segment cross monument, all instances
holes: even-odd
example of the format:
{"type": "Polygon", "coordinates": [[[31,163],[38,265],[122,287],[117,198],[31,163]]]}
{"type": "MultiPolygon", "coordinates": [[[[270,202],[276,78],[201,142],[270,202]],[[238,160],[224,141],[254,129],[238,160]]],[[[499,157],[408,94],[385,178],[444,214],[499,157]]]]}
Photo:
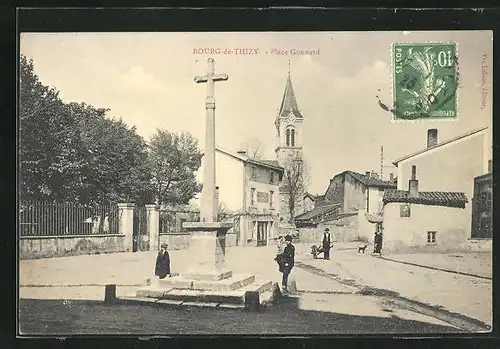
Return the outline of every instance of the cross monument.
{"type": "Polygon", "coordinates": [[[216,181],[215,158],[215,95],[214,97],[215,82],[222,81],[228,81],[228,74],[214,74],[214,59],[209,57],[208,64],[207,75],[195,77],[194,81],[197,83],[207,83],[207,93],[205,106],[206,110],[206,128],[205,143],[204,162],[203,185],[200,207],[200,218],[202,222],[211,223],[217,221],[217,215],[218,207],[216,207],[217,202],[216,198],[216,181]]]}

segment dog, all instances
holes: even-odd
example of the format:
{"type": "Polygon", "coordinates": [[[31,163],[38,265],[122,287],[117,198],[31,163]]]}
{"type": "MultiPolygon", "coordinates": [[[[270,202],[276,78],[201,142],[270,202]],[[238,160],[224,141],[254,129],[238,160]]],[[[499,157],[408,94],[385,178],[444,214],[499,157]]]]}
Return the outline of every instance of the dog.
{"type": "Polygon", "coordinates": [[[358,253],[363,252],[364,254],[366,249],[368,245],[368,244],[363,244],[365,245],[358,246],[358,253]]]}

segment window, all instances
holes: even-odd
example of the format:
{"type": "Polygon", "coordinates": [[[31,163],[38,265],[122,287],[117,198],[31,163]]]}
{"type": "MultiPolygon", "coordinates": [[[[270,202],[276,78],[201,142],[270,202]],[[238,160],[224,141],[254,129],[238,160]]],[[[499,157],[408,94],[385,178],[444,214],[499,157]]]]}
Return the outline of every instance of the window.
{"type": "Polygon", "coordinates": [[[434,231],[431,231],[427,232],[427,243],[436,243],[436,232],[434,231]]]}
{"type": "Polygon", "coordinates": [[[293,147],[295,146],[295,129],[292,127],[290,127],[286,129],[286,146],[293,147]]]}
{"type": "Polygon", "coordinates": [[[251,177],[255,179],[257,176],[257,172],[256,167],[252,167],[252,172],[251,177]]]}
{"type": "Polygon", "coordinates": [[[400,217],[410,217],[411,213],[410,208],[410,204],[405,203],[400,205],[400,217]]]}
{"type": "Polygon", "coordinates": [[[274,182],[274,172],[272,171],[270,171],[270,183],[273,184],[274,182]]]}
{"type": "Polygon", "coordinates": [[[272,209],[273,205],[273,197],[274,191],[270,191],[270,206],[272,209]]]}
{"type": "Polygon", "coordinates": [[[255,202],[255,188],[251,188],[251,194],[250,192],[251,198],[250,198],[251,200],[251,205],[253,206],[255,202]]]}

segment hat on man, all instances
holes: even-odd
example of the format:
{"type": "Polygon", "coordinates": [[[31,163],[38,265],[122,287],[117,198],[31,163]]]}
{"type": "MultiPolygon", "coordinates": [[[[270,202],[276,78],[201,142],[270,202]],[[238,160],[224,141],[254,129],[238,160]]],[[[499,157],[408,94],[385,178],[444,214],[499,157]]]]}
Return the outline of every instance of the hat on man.
{"type": "Polygon", "coordinates": [[[168,246],[168,244],[166,243],[162,244],[161,243],[161,248],[162,248],[166,249],[168,246]]]}
{"type": "Polygon", "coordinates": [[[285,237],[285,241],[290,241],[291,243],[292,239],[292,236],[290,235],[286,235],[285,237]]]}
{"type": "Polygon", "coordinates": [[[325,232],[329,232],[330,230],[327,226],[325,229],[325,232]]]}

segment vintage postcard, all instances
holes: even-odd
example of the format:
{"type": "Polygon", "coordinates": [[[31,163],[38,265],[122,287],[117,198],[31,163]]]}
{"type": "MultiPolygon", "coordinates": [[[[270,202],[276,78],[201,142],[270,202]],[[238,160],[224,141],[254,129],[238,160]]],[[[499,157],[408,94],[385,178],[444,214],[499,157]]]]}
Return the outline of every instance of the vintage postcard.
{"type": "Polygon", "coordinates": [[[431,335],[490,332],[492,324],[492,99],[493,31],[332,31],[322,32],[124,32],[20,33],[19,81],[19,331],[22,336],[40,335],[129,334],[135,335],[242,334],[310,335],[397,334],[431,335]]]}

